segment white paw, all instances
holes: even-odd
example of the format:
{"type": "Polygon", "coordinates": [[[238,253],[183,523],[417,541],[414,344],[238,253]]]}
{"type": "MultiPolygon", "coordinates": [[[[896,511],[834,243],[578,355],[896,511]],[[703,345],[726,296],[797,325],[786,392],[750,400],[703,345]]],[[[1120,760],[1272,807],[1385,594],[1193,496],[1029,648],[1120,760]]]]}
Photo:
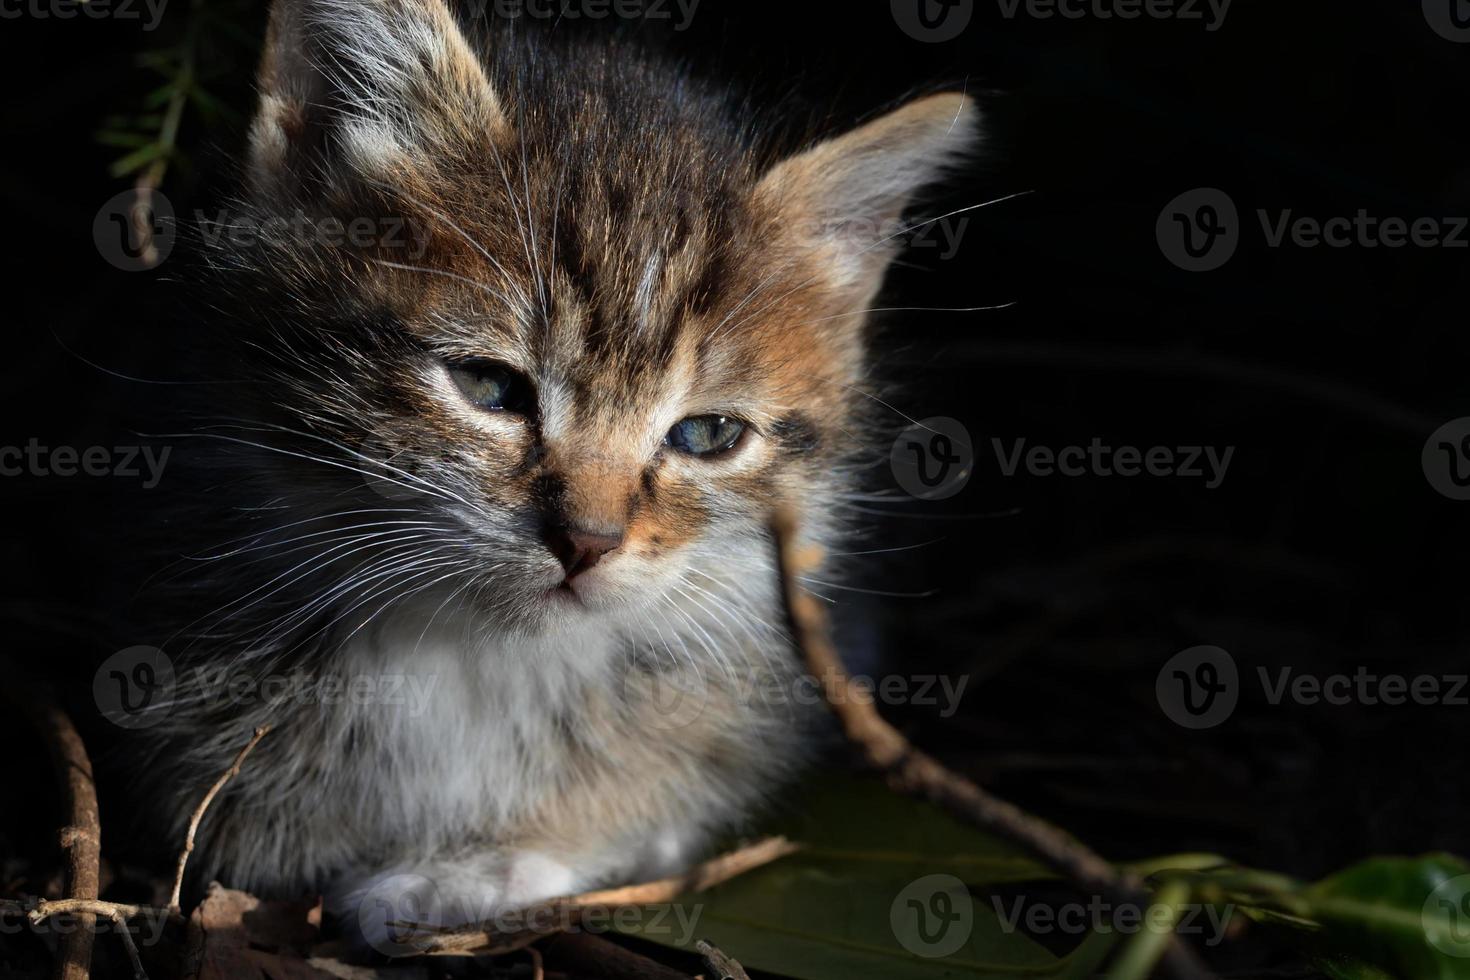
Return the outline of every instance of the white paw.
{"type": "Polygon", "coordinates": [[[434,861],[392,869],[364,878],[348,879],[329,893],[326,908],[356,952],[396,957],[417,953],[418,944],[438,930],[479,924],[551,899],[573,894],[580,885],[576,873],[566,864],[541,852],[492,852],[457,861],[434,861]]]}

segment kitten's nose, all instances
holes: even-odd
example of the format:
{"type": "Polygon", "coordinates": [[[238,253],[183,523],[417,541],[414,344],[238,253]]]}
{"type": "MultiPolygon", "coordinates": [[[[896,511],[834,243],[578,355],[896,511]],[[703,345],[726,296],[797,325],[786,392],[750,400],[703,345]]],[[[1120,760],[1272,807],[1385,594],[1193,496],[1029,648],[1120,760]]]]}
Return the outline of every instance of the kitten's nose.
{"type": "Polygon", "coordinates": [[[606,555],[622,545],[623,537],[621,533],[601,533],[573,527],[554,527],[548,529],[547,538],[548,546],[564,567],[569,581],[594,567],[606,555]]]}

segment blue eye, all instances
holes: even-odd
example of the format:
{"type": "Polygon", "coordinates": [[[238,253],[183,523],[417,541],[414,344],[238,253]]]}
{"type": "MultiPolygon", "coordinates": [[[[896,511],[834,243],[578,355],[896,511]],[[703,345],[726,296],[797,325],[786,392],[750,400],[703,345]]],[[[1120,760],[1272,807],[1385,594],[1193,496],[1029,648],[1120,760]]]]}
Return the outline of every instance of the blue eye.
{"type": "Polygon", "coordinates": [[[680,452],[699,457],[715,456],[732,450],[740,440],[747,428],[745,424],[732,418],[711,415],[689,418],[679,423],[671,430],[666,439],[667,445],[680,452]]]}
{"type": "Polygon", "coordinates": [[[467,400],[481,408],[492,411],[503,411],[526,414],[532,405],[532,391],[530,382],[525,376],[498,362],[479,360],[453,362],[448,366],[451,376],[467,400]]]}

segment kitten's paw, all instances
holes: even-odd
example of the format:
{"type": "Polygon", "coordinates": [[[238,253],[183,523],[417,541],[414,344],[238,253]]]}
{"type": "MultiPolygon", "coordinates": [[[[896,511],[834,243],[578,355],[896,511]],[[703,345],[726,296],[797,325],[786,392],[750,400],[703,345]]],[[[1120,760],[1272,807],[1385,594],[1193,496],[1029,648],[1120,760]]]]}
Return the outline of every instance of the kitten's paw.
{"type": "Polygon", "coordinates": [[[385,871],[369,877],[346,880],[327,895],[327,913],[337,922],[351,949],[362,958],[377,954],[390,957],[412,955],[437,931],[481,924],[548,900],[573,894],[580,885],[577,874],[567,863],[537,851],[481,854],[464,860],[427,862],[385,871]]]}

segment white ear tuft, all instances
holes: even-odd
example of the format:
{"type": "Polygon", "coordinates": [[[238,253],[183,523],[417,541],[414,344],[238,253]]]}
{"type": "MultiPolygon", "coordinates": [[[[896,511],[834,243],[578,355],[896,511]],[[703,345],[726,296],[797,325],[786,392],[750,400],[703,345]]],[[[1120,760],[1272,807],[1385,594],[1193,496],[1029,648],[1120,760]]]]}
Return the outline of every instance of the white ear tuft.
{"type": "Polygon", "coordinates": [[[261,102],[251,133],[251,170],[257,182],[268,186],[286,176],[303,154],[332,152],[338,146],[346,151],[340,162],[357,169],[379,169],[399,154],[444,152],[499,133],[506,125],[500,103],[475,53],[443,0],[275,0],[260,75],[261,102]]]}
{"type": "Polygon", "coordinates": [[[781,162],[762,180],[756,198],[776,213],[788,245],[815,251],[834,287],[872,295],[898,248],[902,216],[922,188],[940,179],[975,149],[979,135],[979,113],[970,97],[957,93],[943,93],[919,99],[872,122],[781,162]]]}

